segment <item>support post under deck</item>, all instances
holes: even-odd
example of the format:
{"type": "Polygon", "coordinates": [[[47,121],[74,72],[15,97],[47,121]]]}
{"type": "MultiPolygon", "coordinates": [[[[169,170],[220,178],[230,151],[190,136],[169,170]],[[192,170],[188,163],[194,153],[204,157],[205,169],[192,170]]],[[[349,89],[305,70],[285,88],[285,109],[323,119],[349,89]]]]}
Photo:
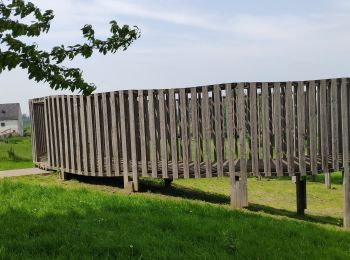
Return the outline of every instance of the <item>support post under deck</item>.
{"type": "Polygon", "coordinates": [[[235,176],[231,177],[231,206],[233,208],[240,208],[247,207],[248,205],[248,198],[247,183],[247,179],[246,175],[242,176],[235,176]],[[232,178],[235,178],[234,181],[232,178]]]}
{"type": "Polygon", "coordinates": [[[297,214],[300,215],[304,215],[304,212],[307,207],[306,185],[306,176],[299,176],[299,175],[294,177],[296,185],[296,194],[297,210],[297,214]]]}
{"type": "Polygon", "coordinates": [[[332,188],[331,187],[331,174],[329,173],[324,173],[325,177],[325,187],[328,189],[332,188]]]}
{"type": "Polygon", "coordinates": [[[170,187],[173,180],[169,178],[165,178],[164,180],[164,184],[165,188],[169,188],[170,187]]]}

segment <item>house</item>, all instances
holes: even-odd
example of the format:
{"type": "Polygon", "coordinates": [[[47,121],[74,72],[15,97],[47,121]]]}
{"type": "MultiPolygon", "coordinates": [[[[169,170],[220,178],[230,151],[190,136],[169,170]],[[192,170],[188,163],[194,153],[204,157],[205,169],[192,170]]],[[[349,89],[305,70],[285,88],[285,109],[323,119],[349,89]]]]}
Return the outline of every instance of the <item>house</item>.
{"type": "Polygon", "coordinates": [[[0,104],[0,136],[12,134],[16,134],[22,136],[23,136],[23,122],[21,110],[20,105],[19,103],[11,103],[9,104],[0,104]]]}

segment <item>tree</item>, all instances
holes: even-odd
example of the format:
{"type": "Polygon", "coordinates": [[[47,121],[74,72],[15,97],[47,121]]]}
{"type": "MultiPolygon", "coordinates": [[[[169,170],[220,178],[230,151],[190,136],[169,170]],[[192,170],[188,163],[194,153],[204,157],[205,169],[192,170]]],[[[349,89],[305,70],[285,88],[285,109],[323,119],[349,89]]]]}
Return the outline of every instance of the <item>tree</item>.
{"type": "Polygon", "coordinates": [[[21,0],[0,0],[0,74],[5,70],[11,70],[18,67],[27,70],[29,79],[33,79],[38,82],[47,82],[52,89],[70,90],[73,91],[77,90],[84,95],[89,95],[96,89],[95,85],[90,83],[85,82],[82,76],[82,71],[78,68],[68,68],[62,65],[64,61],[73,59],[78,56],[89,58],[96,51],[104,55],[108,53],[114,53],[119,50],[125,51],[136,39],[140,37],[140,31],[137,26],[130,27],[127,25],[119,26],[115,20],[110,22],[111,28],[111,36],[105,40],[97,39],[94,31],[91,25],[85,25],[81,30],[86,43],[69,46],[60,45],[53,48],[48,52],[40,49],[36,43],[28,44],[19,39],[38,37],[43,33],[48,33],[50,28],[50,24],[54,17],[53,10],[48,10],[42,11],[32,3],[21,0]],[[35,19],[31,22],[25,22],[28,18],[35,19]]]}

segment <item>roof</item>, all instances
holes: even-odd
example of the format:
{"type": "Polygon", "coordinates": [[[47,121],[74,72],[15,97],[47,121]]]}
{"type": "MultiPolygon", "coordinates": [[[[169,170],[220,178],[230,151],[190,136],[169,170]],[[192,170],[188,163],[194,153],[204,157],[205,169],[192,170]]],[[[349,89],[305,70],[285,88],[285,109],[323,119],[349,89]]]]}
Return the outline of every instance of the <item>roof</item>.
{"type": "Polygon", "coordinates": [[[18,120],[21,112],[20,105],[19,103],[12,103],[8,104],[0,104],[0,121],[9,120],[18,120]]]}

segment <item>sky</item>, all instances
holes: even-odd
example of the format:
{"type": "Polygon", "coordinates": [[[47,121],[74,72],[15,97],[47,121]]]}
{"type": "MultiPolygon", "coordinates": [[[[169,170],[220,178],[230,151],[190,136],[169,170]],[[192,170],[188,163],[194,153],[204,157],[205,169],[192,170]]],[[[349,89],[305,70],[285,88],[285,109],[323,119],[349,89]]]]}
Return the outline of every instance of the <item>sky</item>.
{"type": "MultiPolygon", "coordinates": [[[[71,45],[83,42],[80,29],[86,24],[93,24],[97,37],[104,38],[109,36],[109,20],[115,20],[120,24],[137,25],[141,30],[141,37],[131,45],[127,51],[105,56],[96,54],[89,59],[78,58],[64,65],[82,68],[85,81],[96,84],[98,92],[126,89],[173,88],[190,87],[220,83],[246,81],[273,81],[304,80],[350,76],[350,0],[278,0],[247,0],[243,1],[225,0],[210,1],[206,0],[64,0],[57,1],[40,0],[31,0],[40,8],[54,10],[55,16],[49,33],[33,39],[42,49],[48,50],[57,45],[71,45]]],[[[51,90],[48,84],[31,81],[24,70],[18,69],[9,72],[0,73],[0,103],[20,102],[23,113],[28,113],[28,100],[37,97],[71,93],[51,90]]]]}

